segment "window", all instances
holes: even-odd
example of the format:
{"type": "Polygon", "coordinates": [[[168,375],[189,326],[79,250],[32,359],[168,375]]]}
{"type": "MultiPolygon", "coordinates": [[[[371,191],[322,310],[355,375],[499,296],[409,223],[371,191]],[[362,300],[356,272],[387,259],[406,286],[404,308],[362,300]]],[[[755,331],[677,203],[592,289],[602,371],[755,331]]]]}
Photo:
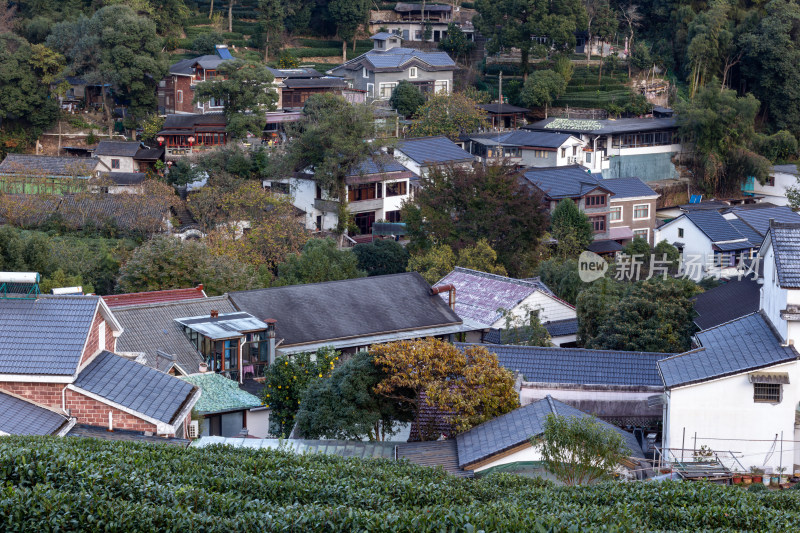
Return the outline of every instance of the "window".
{"type": "Polygon", "coordinates": [[[754,402],[761,403],[780,403],[782,398],[782,388],[780,384],[766,383],[753,383],[754,391],[754,402]]]}
{"type": "Polygon", "coordinates": [[[367,96],[373,98],[374,98],[374,84],[370,83],[368,83],[367,86],[367,96]]]}
{"type": "Polygon", "coordinates": [[[590,152],[586,152],[585,155],[585,159],[587,163],[591,163],[592,161],[592,153],[590,152]]]}
{"type": "Polygon", "coordinates": [[[215,98],[211,98],[209,101],[209,107],[223,107],[224,105],[224,101],[220,99],[215,98]]]}
{"type": "Polygon", "coordinates": [[[406,195],[407,191],[407,181],[398,181],[400,182],[386,183],[386,197],[401,196],[406,195]]]}
{"type": "Polygon", "coordinates": [[[606,229],[606,216],[595,216],[593,217],[589,217],[590,223],[592,224],[593,230],[596,233],[604,232],[606,229]]]}
{"type": "Polygon", "coordinates": [[[118,159],[111,159],[111,168],[114,169],[120,169],[120,160],[118,159]]]}
{"type": "Polygon", "coordinates": [[[775,186],[775,177],[771,175],[771,176],[768,177],[765,183],[766,186],[775,186]]]}
{"type": "Polygon", "coordinates": [[[183,103],[183,92],[182,90],[178,90],[177,93],[177,103],[183,103]]]}
{"type": "Polygon", "coordinates": [[[577,146],[573,146],[572,149],[572,155],[575,156],[577,155],[577,146]]]}
{"type": "Polygon", "coordinates": [[[322,199],[322,190],[320,186],[318,185],[316,185],[315,192],[315,198],[318,199],[322,199]]]}
{"type": "Polygon", "coordinates": [[[361,184],[348,187],[348,201],[353,202],[366,200],[370,200],[382,197],[382,183],[368,183],[366,184],[361,184]]]}
{"type": "Polygon", "coordinates": [[[238,339],[224,341],[224,370],[230,370],[238,368],[238,339]]]}
{"type": "Polygon", "coordinates": [[[647,229],[636,229],[638,230],[633,230],[634,239],[636,238],[640,238],[646,241],[647,242],[649,242],[649,230],[647,229]]]}
{"type": "Polygon", "coordinates": [[[410,67],[409,70],[409,78],[417,78],[418,76],[418,71],[417,67],[410,67]]]}
{"type": "Polygon", "coordinates": [[[290,184],[282,182],[271,182],[268,188],[271,192],[279,194],[290,194],[290,184]]]}
{"type": "Polygon", "coordinates": [[[397,85],[397,83],[392,82],[390,83],[379,83],[379,97],[382,99],[389,99],[391,96],[394,89],[397,85]]]}
{"type": "Polygon", "coordinates": [[[365,78],[369,78],[369,73],[366,67],[362,67],[362,77],[365,78]]]}
{"type": "Polygon", "coordinates": [[[106,325],[105,321],[101,321],[98,326],[98,337],[99,347],[98,345],[99,350],[106,350],[106,325]]]}
{"type": "Polygon", "coordinates": [[[610,214],[609,221],[612,222],[617,221],[621,221],[622,219],[622,207],[620,206],[614,206],[610,208],[610,214]]]}
{"type": "Polygon", "coordinates": [[[396,223],[401,222],[401,212],[400,210],[397,210],[393,211],[389,211],[385,212],[385,217],[387,221],[387,222],[396,223]]]}
{"type": "Polygon", "coordinates": [[[561,158],[566,157],[566,148],[564,147],[565,148],[561,148],[561,158]]]}
{"type": "Polygon", "coordinates": [[[415,33],[415,39],[413,40],[420,41],[421,41],[423,36],[423,34],[422,30],[416,30],[415,33]]]}
{"type": "Polygon", "coordinates": [[[541,150],[534,150],[534,157],[537,158],[546,158],[549,156],[548,155],[547,151],[541,150]]]}
{"type": "Polygon", "coordinates": [[[384,42],[382,41],[376,41],[377,47],[377,48],[381,49],[384,48],[384,42]]]}
{"type": "Polygon", "coordinates": [[[683,238],[684,236],[684,229],[682,228],[678,228],[678,236],[679,238],[683,238]]]}
{"type": "Polygon", "coordinates": [[[592,195],[586,197],[585,204],[586,208],[591,208],[602,207],[606,205],[606,195],[592,195]]]}
{"type": "Polygon", "coordinates": [[[437,93],[442,92],[447,93],[449,84],[448,85],[448,80],[436,80],[434,86],[434,92],[437,93]]]}
{"type": "Polygon", "coordinates": [[[354,215],[354,222],[358,229],[359,234],[370,234],[372,226],[375,220],[375,211],[370,212],[358,213],[354,215]]]}
{"type": "Polygon", "coordinates": [[[649,204],[639,204],[633,206],[633,220],[640,220],[649,218],[649,204]]]}

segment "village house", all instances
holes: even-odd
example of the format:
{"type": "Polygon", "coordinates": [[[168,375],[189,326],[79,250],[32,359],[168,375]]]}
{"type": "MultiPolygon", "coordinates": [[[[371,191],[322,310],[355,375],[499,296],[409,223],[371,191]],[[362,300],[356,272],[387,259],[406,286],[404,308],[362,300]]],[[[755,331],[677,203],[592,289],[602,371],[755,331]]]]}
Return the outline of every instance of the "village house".
{"type": "Polygon", "coordinates": [[[0,192],[11,194],[52,194],[56,195],[88,191],[91,183],[101,176],[102,172],[108,172],[112,169],[97,157],[88,158],[68,156],[52,156],[10,153],[0,164],[0,192]]]}
{"type": "Polygon", "coordinates": [[[383,32],[371,36],[374,46],[372,50],[328,71],[328,74],[346,79],[351,88],[366,92],[367,102],[374,99],[388,100],[397,84],[404,79],[417,87],[424,93],[452,92],[453,75],[456,65],[447,53],[439,51],[426,52],[410,48],[403,48],[401,44],[402,39],[396,35],[383,32]]]}
{"type": "Polygon", "coordinates": [[[642,238],[652,246],[658,243],[654,237],[656,222],[656,204],[659,194],[638,178],[617,178],[613,179],[602,180],[602,186],[611,191],[612,195],[610,199],[609,220],[611,238],[623,242],[638,238],[642,238]]]}
{"type": "Polygon", "coordinates": [[[646,182],[679,177],[672,160],[673,156],[682,150],[677,135],[677,124],[674,118],[669,118],[640,118],[599,120],[556,118],[550,118],[525,126],[525,130],[563,133],[576,136],[585,142],[583,165],[594,173],[602,174],[603,178],[624,178],[636,176],[646,182]]]}
{"type": "MultiPolygon", "coordinates": [[[[4,417],[2,432],[13,434],[63,434],[67,427],[54,413],[77,424],[183,438],[187,433],[190,412],[201,393],[195,387],[115,353],[117,340],[123,329],[103,300],[96,296],[39,296],[35,278],[31,277],[27,290],[14,293],[3,292],[0,306],[0,401],[30,404],[24,407],[33,417],[25,419],[4,417]],[[34,337],[38,339],[36,343],[27,342],[34,337]]],[[[3,286],[18,289],[20,285],[3,280],[3,286]]]]}
{"type": "MultiPolygon", "coordinates": [[[[392,10],[371,11],[370,30],[375,31],[382,27],[387,29],[392,33],[399,35],[404,41],[431,42],[439,42],[446,37],[449,23],[454,22],[452,5],[438,4],[412,3],[398,2],[392,10]],[[430,26],[430,34],[426,40],[425,35],[426,24],[430,26]]],[[[470,30],[468,39],[472,41],[472,32],[470,30]]]]}
{"type": "Polygon", "coordinates": [[[166,159],[170,160],[226,145],[227,141],[227,119],[222,112],[203,114],[171,114],[166,117],[164,124],[156,139],[160,147],[164,147],[166,159]]]}
{"type": "Polygon", "coordinates": [[[526,114],[530,112],[530,109],[515,106],[505,103],[491,103],[489,104],[480,104],[476,107],[485,111],[490,125],[490,128],[495,131],[502,131],[511,129],[515,130],[519,127],[523,126],[527,123],[526,118],[526,114]]]}
{"type": "Polygon", "coordinates": [[[179,378],[197,387],[203,392],[194,409],[196,413],[202,417],[198,424],[195,437],[211,436],[234,437],[244,434],[258,438],[269,436],[268,412],[260,398],[240,388],[236,382],[219,374],[208,372],[179,378]]]}
{"type": "Polygon", "coordinates": [[[800,175],[796,164],[786,164],[784,165],[774,165],[766,182],[762,184],[752,176],[747,178],[741,188],[743,194],[761,199],[761,201],[780,206],[788,206],[789,202],[786,193],[788,189],[798,185],[798,178],[800,175]]]}
{"type": "Polygon", "coordinates": [[[223,102],[214,100],[200,104],[194,104],[194,88],[197,83],[214,79],[218,74],[218,68],[223,62],[234,59],[226,45],[216,45],[215,54],[205,55],[180,61],[170,66],[168,74],[159,83],[157,91],[159,115],[205,113],[222,112],[223,102]]]}
{"type": "Polygon", "coordinates": [[[502,133],[480,133],[468,134],[461,136],[465,150],[473,154],[478,162],[496,163],[504,160],[516,165],[527,167],[556,167],[579,164],[583,163],[583,141],[571,135],[555,133],[535,132],[523,130],[516,130],[502,133]]]}
{"type": "Polygon", "coordinates": [[[432,169],[441,169],[449,167],[464,168],[471,168],[476,158],[445,136],[430,137],[409,138],[398,141],[397,145],[393,148],[394,157],[400,163],[418,176],[427,176],[432,169]]]}

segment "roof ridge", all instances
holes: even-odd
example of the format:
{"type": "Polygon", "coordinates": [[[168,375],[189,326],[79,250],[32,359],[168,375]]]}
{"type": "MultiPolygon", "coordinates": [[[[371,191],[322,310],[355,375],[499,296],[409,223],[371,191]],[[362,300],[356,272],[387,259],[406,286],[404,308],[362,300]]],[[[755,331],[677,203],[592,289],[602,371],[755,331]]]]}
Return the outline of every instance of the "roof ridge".
{"type": "Polygon", "coordinates": [[[559,414],[552,397],[550,394],[546,394],[546,399],[553,414],[554,414],[559,417],[559,414]]]}
{"type": "Polygon", "coordinates": [[[482,343],[454,343],[458,346],[479,346],[497,348],[520,349],[534,351],[553,350],[576,353],[577,352],[604,353],[625,354],[648,355],[664,355],[669,356],[666,358],[677,356],[683,354],[673,354],[662,352],[631,351],[621,350],[607,350],[583,348],[574,348],[554,346],[543,347],[537,346],[531,346],[507,344],[495,344],[489,345],[482,343]]]}
{"type": "Polygon", "coordinates": [[[695,332],[695,336],[718,328],[724,326],[728,325],[732,323],[743,319],[755,314],[760,314],[760,311],[755,311],[730,320],[709,328],[695,332]]]}
{"type": "Polygon", "coordinates": [[[657,360],[657,364],[660,364],[661,362],[675,359],[691,354],[707,350],[705,349],[707,348],[702,346],[697,348],[684,352],[677,354],[673,354],[665,358],[657,360]]]}
{"type": "Polygon", "coordinates": [[[125,310],[152,307],[164,307],[172,305],[180,305],[188,303],[186,302],[197,303],[203,302],[204,303],[224,300],[231,301],[226,292],[225,294],[216,296],[208,296],[204,298],[194,298],[179,300],[174,300],[163,302],[140,303],[136,304],[115,306],[112,312],[116,312],[120,310],[125,310]]]}
{"type": "Polygon", "coordinates": [[[370,278],[382,278],[403,276],[416,274],[420,276],[418,272],[414,271],[409,272],[402,272],[377,276],[368,276],[364,277],[311,283],[307,283],[260,288],[237,291],[233,291],[225,294],[239,294],[259,291],[263,291],[284,289],[288,287],[306,287],[317,286],[325,284],[337,284],[370,278]]]}

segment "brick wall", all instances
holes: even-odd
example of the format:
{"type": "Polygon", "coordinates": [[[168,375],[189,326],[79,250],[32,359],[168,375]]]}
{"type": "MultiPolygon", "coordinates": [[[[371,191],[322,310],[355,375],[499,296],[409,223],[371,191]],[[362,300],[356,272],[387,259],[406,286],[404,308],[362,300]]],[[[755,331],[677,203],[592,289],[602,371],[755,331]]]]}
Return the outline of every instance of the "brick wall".
{"type": "Polygon", "coordinates": [[[99,341],[99,332],[101,323],[106,322],[105,331],[105,350],[111,351],[115,351],[116,345],[116,339],[113,335],[111,326],[102,317],[99,311],[95,316],[91,327],[85,349],[80,361],[80,365],[84,364],[89,358],[97,352],[100,346],[99,341]]]}
{"type": "Polygon", "coordinates": [[[59,409],[62,407],[62,391],[67,384],[61,383],[44,383],[22,382],[0,382],[0,389],[16,394],[32,401],[45,405],[59,409]]]}
{"type": "Polygon", "coordinates": [[[106,327],[105,331],[106,337],[106,350],[113,352],[116,352],[116,342],[117,338],[114,337],[112,329],[110,324],[106,320],[106,327]]]}
{"type": "Polygon", "coordinates": [[[113,414],[113,428],[137,431],[145,431],[156,432],[156,426],[132,415],[71,390],[66,390],[66,404],[71,416],[76,417],[78,424],[86,424],[101,427],[108,427],[108,414],[110,410],[113,414]]]}

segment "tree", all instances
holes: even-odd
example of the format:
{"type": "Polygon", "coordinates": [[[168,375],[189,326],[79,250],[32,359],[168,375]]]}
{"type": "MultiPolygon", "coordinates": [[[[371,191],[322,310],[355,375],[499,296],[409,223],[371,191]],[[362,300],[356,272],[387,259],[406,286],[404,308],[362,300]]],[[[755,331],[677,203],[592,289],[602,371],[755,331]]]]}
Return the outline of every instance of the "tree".
{"type": "Polygon", "coordinates": [[[302,253],[289,255],[285,262],[278,265],[278,274],[277,285],[289,285],[324,282],[365,277],[366,273],[358,268],[356,255],[348,250],[339,250],[336,243],[333,239],[328,238],[324,239],[311,239],[304,245],[302,253]]]}
{"type": "Polygon", "coordinates": [[[477,107],[475,102],[462,93],[450,93],[440,92],[431,97],[425,104],[418,108],[414,116],[414,121],[409,130],[410,136],[430,136],[445,135],[453,139],[464,133],[472,133],[488,126],[485,111],[477,107]]]}
{"type": "Polygon", "coordinates": [[[200,33],[191,41],[191,49],[199,54],[216,54],[216,45],[224,43],[224,39],[221,34],[214,31],[200,33]]]}
{"type": "Polygon", "coordinates": [[[265,113],[276,108],[278,96],[272,85],[275,77],[263,65],[236,59],[221,63],[218,68],[219,75],[212,80],[201,82],[195,86],[194,103],[203,103],[214,99],[223,102],[227,123],[226,130],[234,138],[244,138],[249,133],[259,137],[265,125],[265,113]]]}
{"type": "Polygon", "coordinates": [[[316,381],[328,378],[335,368],[335,363],[339,358],[339,353],[331,348],[321,348],[314,353],[304,353],[278,356],[273,364],[269,366],[265,372],[262,399],[265,405],[270,411],[269,421],[271,434],[285,438],[290,436],[295,424],[295,418],[301,406],[302,400],[309,386],[316,381]]]}
{"type": "Polygon", "coordinates": [[[577,344],[584,347],[590,340],[595,338],[601,325],[606,322],[608,313],[621,299],[623,292],[623,287],[613,279],[608,277],[603,277],[590,284],[579,293],[576,300],[576,312],[578,320],[577,344]]]}
{"type": "Polygon", "coordinates": [[[483,272],[506,276],[507,272],[504,266],[497,264],[497,253],[492,249],[487,240],[482,238],[477,241],[474,245],[467,246],[458,251],[458,257],[455,265],[462,267],[483,272]]]}
{"type": "Polygon", "coordinates": [[[264,62],[268,61],[269,57],[270,46],[272,45],[275,51],[280,47],[280,36],[284,30],[285,9],[282,0],[259,0],[258,4],[259,12],[259,28],[263,37],[264,49],[264,62]]]}
{"type": "Polygon", "coordinates": [[[333,439],[382,441],[398,432],[400,423],[412,421],[411,413],[407,407],[401,403],[379,395],[374,392],[375,386],[387,377],[375,363],[373,355],[365,351],[359,351],[342,364],[334,369],[329,378],[315,380],[311,382],[302,398],[299,410],[296,417],[298,433],[304,439],[333,439]]]}
{"type": "Polygon", "coordinates": [[[579,255],[593,241],[594,233],[590,222],[586,213],[580,210],[573,200],[566,198],[559,202],[551,215],[551,234],[558,242],[557,254],[565,259],[579,255]]]}
{"type": "Polygon", "coordinates": [[[364,0],[331,0],[328,6],[328,11],[337,27],[337,32],[342,41],[342,61],[347,62],[347,41],[355,38],[358,29],[365,20],[365,16],[369,9],[369,4],[364,0]]]}
{"type": "Polygon", "coordinates": [[[552,258],[540,263],[538,272],[542,282],[556,294],[560,298],[575,306],[579,294],[585,286],[584,282],[579,278],[577,261],[574,258],[565,260],[552,258]]]}
{"type": "MultiPolygon", "coordinates": [[[[420,414],[424,402],[433,407],[449,413],[448,418],[456,431],[461,432],[492,418],[511,411],[519,405],[518,395],[514,389],[514,379],[511,373],[499,365],[496,356],[481,346],[470,346],[463,351],[444,341],[430,338],[416,341],[402,341],[375,346],[371,350],[375,363],[387,376],[374,389],[376,393],[406,405],[414,415],[415,424],[420,427],[420,414]]],[[[428,435],[420,428],[421,439],[439,436],[428,435]]]]}
{"type": "Polygon", "coordinates": [[[617,304],[609,310],[604,321],[598,328],[596,337],[587,340],[586,344],[587,348],[598,349],[674,353],[681,353],[691,348],[691,337],[696,328],[693,322],[694,312],[690,297],[701,291],[691,280],[654,278],[631,285],[617,304]]]}
{"type": "Polygon", "coordinates": [[[524,105],[531,107],[545,107],[545,119],[547,116],[547,109],[550,104],[564,93],[566,89],[567,82],[561,74],[551,70],[538,70],[528,77],[520,94],[520,98],[524,105]]]}
{"type": "Polygon", "coordinates": [[[401,116],[408,117],[414,114],[420,106],[424,105],[425,101],[424,97],[418,88],[406,80],[401,80],[392,93],[390,100],[390,104],[401,116]]]}
{"type": "MultiPolygon", "coordinates": [[[[120,98],[128,103],[128,112],[135,118],[141,118],[157,107],[156,86],[168,70],[166,58],[162,53],[162,40],[157,34],[155,24],[146,18],[139,16],[130,8],[124,5],[110,5],[97,10],[90,20],[82,16],[74,21],[67,21],[56,24],[46,42],[52,48],[63,54],[67,59],[70,73],[83,77],[89,83],[118,88],[120,98]]],[[[111,106],[104,89],[103,94],[106,117],[110,128],[111,106]]]]}
{"type": "Polygon", "coordinates": [[[488,165],[470,169],[458,168],[436,169],[421,178],[421,187],[415,197],[415,204],[403,204],[402,215],[407,224],[412,251],[425,249],[434,244],[446,244],[457,250],[475,244],[483,238],[497,254],[498,260],[513,276],[519,267],[519,261],[523,252],[536,247],[546,225],[546,215],[543,210],[540,195],[519,183],[517,171],[507,165],[488,165]]]}
{"type": "Polygon", "coordinates": [[[531,441],[541,454],[546,469],[565,485],[570,486],[589,484],[611,477],[617,465],[631,453],[627,448],[621,434],[611,427],[604,425],[592,416],[563,416],[550,413],[547,418],[541,436],[532,436],[531,441]]]}
{"type": "Polygon", "coordinates": [[[723,69],[723,57],[729,57],[734,43],[732,30],[728,15],[731,5],[725,0],[717,0],[712,2],[709,10],[698,14],[689,25],[689,36],[688,55],[689,63],[692,69],[690,81],[691,90],[689,95],[693,98],[699,88],[705,86],[713,77],[721,74],[723,76],[722,87],[724,89],[730,67],[727,63],[723,69]]]}
{"type": "Polygon", "coordinates": [[[409,261],[409,255],[405,247],[393,240],[385,239],[381,239],[368,243],[361,243],[353,247],[353,253],[357,259],[357,268],[366,272],[368,276],[385,275],[400,273],[405,272],[409,261]]]}
{"type": "Polygon", "coordinates": [[[432,285],[441,279],[451,271],[455,265],[456,259],[454,252],[448,245],[438,245],[411,255],[409,261],[407,268],[409,272],[419,272],[426,281],[432,285]]]}
{"type": "MultiPolygon", "coordinates": [[[[56,99],[50,98],[49,85],[43,78],[48,75],[52,80],[53,70],[49,68],[43,72],[36,59],[36,49],[22,38],[10,33],[0,33],[0,129],[7,131],[17,129],[23,131],[29,130],[34,138],[44,129],[51,125],[57,117],[58,109],[56,99]]],[[[5,152],[4,147],[0,145],[0,156],[5,152]]],[[[58,67],[63,65],[63,56],[58,67]]]]}
{"type": "Polygon", "coordinates": [[[242,290],[253,288],[254,278],[252,271],[238,261],[229,257],[218,257],[212,254],[204,244],[196,241],[184,241],[168,236],[157,236],[146,242],[136,249],[120,270],[117,289],[121,293],[138,292],[193,287],[202,282],[208,294],[222,294],[229,291],[242,290]]]}
{"type": "Polygon", "coordinates": [[[295,139],[287,148],[286,160],[289,168],[295,171],[311,171],[317,184],[339,203],[337,212],[338,220],[336,231],[341,237],[347,231],[350,214],[347,205],[347,177],[366,159],[372,156],[385,141],[379,139],[372,142],[365,142],[365,139],[375,139],[375,124],[371,109],[367,106],[352,105],[340,96],[328,93],[309,96],[304,107],[302,119],[294,126],[289,128],[290,134],[295,139]]]}
{"type": "Polygon", "coordinates": [[[759,154],[765,157],[772,163],[794,159],[798,153],[798,141],[788,130],[781,130],[772,135],[756,134],[753,143],[753,149],[759,154]]]}
{"type": "Polygon", "coordinates": [[[474,42],[468,40],[466,36],[459,26],[452,22],[448,24],[446,37],[440,41],[439,46],[444,51],[453,56],[456,61],[460,59],[465,59],[474,46],[474,42]]]}
{"type": "Polygon", "coordinates": [[[552,346],[551,337],[547,330],[542,324],[539,317],[539,310],[530,308],[526,306],[522,308],[522,315],[503,308],[499,309],[504,318],[504,326],[500,331],[501,344],[505,344],[548,347],[552,346]]]}
{"type": "MultiPolygon", "coordinates": [[[[618,26],[618,20],[611,8],[608,0],[601,0],[597,2],[589,33],[598,38],[601,49],[601,64],[598,70],[598,81],[601,80],[603,67],[602,64],[605,54],[605,43],[611,40],[616,33],[618,26]]],[[[591,49],[591,43],[589,45],[591,49]]]]}

